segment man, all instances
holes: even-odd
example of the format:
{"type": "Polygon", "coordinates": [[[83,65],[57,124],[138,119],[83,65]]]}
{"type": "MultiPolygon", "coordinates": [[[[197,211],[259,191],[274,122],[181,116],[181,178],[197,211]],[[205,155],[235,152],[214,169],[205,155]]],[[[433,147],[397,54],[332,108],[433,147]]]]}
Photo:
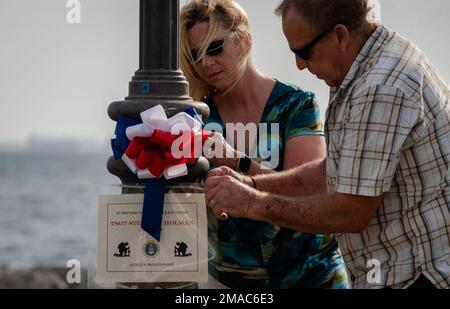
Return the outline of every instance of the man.
{"type": "Polygon", "coordinates": [[[384,26],[373,24],[367,20],[367,0],[284,0],[276,12],[283,17],[283,30],[300,70],[307,69],[332,88],[326,119],[327,158],[286,172],[259,176],[252,178],[238,174],[224,167],[211,171],[205,186],[207,204],[219,219],[226,219],[228,215],[263,221],[309,233],[336,233],[341,250],[354,288],[397,288],[450,287],[450,124],[449,87],[420,50],[403,38],[387,30],[384,26]]]}

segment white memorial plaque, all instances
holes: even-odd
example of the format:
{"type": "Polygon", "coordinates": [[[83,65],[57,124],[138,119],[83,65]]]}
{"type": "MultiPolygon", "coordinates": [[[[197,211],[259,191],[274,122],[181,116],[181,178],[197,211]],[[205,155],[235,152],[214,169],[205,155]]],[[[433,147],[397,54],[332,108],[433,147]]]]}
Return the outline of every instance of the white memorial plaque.
{"type": "Polygon", "coordinates": [[[161,229],[161,238],[159,242],[140,228],[144,195],[140,194],[101,196],[99,200],[98,235],[97,270],[96,282],[204,282],[208,281],[207,258],[207,229],[206,208],[204,194],[174,193],[166,193],[161,229]]]}

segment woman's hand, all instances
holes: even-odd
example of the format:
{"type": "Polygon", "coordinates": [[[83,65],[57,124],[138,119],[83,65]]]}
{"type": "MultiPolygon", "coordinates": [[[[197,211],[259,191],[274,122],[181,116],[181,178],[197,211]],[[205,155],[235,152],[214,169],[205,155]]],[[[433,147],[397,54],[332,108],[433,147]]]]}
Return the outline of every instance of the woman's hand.
{"type": "Polygon", "coordinates": [[[225,139],[222,134],[214,132],[210,132],[209,137],[206,141],[204,145],[204,152],[205,157],[209,160],[211,164],[217,167],[222,166],[226,166],[235,170],[238,159],[242,153],[234,149],[225,139]]]}

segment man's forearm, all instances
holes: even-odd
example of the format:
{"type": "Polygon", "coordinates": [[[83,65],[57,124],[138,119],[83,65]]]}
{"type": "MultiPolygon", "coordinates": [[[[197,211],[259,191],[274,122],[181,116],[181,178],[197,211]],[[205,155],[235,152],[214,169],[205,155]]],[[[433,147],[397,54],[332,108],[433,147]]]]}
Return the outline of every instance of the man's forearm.
{"type": "Polygon", "coordinates": [[[360,201],[342,200],[326,193],[304,197],[287,197],[265,193],[265,196],[257,200],[250,206],[247,214],[250,219],[267,222],[280,226],[307,233],[327,234],[338,233],[353,233],[358,232],[364,229],[372,215],[370,207],[361,207],[360,201]]]}
{"type": "Polygon", "coordinates": [[[261,191],[269,192],[275,194],[287,196],[302,196],[320,193],[326,191],[326,181],[325,175],[326,171],[325,166],[325,160],[321,160],[308,163],[290,170],[271,174],[254,176],[253,178],[256,183],[256,188],[261,191]]]}

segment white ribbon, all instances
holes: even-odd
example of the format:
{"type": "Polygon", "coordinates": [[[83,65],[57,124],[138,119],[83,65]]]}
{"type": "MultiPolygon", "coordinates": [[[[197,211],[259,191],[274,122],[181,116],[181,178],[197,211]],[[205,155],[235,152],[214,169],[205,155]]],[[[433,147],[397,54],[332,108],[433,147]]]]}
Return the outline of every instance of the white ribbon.
{"type": "MultiPolygon", "coordinates": [[[[140,114],[142,124],[135,125],[127,128],[126,133],[127,138],[131,141],[136,137],[151,137],[156,130],[164,131],[174,135],[178,135],[186,131],[193,131],[195,134],[201,131],[202,127],[201,123],[185,112],[181,112],[169,118],[168,119],[164,109],[160,104],[145,111],[140,114]]],[[[139,179],[147,179],[156,178],[148,169],[140,170],[136,167],[135,161],[124,154],[122,157],[123,162],[127,165],[130,170],[137,175],[139,179]]],[[[170,167],[164,170],[163,175],[166,179],[172,179],[183,176],[188,174],[186,163],[180,165],[170,167]]]]}

